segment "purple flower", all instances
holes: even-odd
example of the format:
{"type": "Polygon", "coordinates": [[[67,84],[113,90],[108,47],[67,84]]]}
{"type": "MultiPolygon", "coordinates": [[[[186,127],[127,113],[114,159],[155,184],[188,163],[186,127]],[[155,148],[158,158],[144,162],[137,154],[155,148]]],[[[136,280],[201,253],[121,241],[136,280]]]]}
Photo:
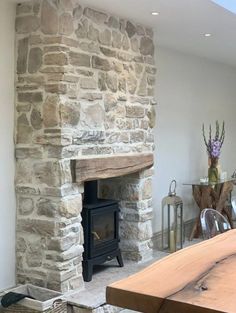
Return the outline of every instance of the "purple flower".
{"type": "Polygon", "coordinates": [[[221,130],[218,120],[217,122],[216,120],[216,128],[215,135],[213,138],[212,133],[212,129],[210,124],[209,129],[209,134],[208,141],[205,135],[205,128],[203,123],[202,129],[204,142],[206,146],[208,155],[211,158],[219,158],[220,154],[220,151],[224,141],[225,137],[225,123],[223,122],[221,130]]]}
{"type": "Polygon", "coordinates": [[[221,142],[219,140],[215,139],[213,139],[213,141],[212,139],[210,143],[209,141],[210,155],[210,156],[214,158],[218,158],[220,156],[221,142]]]}

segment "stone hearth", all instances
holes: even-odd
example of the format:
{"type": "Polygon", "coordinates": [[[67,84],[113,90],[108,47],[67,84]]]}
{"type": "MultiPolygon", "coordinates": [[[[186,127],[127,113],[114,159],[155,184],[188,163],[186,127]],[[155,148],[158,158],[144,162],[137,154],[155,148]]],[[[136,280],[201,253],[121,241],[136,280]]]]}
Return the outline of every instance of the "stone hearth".
{"type": "MultiPolygon", "coordinates": [[[[155,117],[154,83],[156,71],[153,58],[154,50],[152,30],[126,20],[88,8],[84,8],[75,0],[34,0],[17,6],[16,29],[17,67],[16,80],[16,183],[17,205],[17,279],[19,283],[29,282],[52,289],[64,291],[83,287],[81,262],[83,249],[83,232],[81,221],[83,182],[87,179],[80,177],[78,160],[92,160],[98,157],[127,155],[127,160],[138,159],[153,152],[153,129],[155,117]]],[[[127,165],[124,172],[99,178],[101,195],[119,200],[121,208],[121,246],[124,256],[135,261],[143,261],[149,259],[152,253],[151,244],[152,231],[151,222],[152,214],[151,181],[152,174],[151,162],[134,168],[127,165]]],[[[118,166],[114,160],[114,168],[118,166]]]]}

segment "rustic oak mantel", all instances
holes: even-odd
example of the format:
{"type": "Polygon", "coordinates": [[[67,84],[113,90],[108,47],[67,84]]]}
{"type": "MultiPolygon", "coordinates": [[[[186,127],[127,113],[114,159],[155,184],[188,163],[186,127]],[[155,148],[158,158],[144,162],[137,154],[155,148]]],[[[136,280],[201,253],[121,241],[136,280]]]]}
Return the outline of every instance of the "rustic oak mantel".
{"type": "Polygon", "coordinates": [[[152,166],[153,164],[153,153],[136,153],[134,154],[125,154],[110,156],[112,155],[97,156],[93,156],[74,160],[75,162],[75,181],[79,183],[86,181],[102,179],[116,177],[133,173],[152,166]]]}

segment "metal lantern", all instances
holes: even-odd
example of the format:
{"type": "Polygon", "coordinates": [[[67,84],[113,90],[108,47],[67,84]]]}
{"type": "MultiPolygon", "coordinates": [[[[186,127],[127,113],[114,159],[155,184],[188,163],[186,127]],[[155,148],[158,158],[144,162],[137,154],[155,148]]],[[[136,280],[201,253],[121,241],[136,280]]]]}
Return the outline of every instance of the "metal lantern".
{"type": "Polygon", "coordinates": [[[176,190],[177,184],[175,180],[172,180],[169,187],[169,192],[167,197],[163,198],[162,203],[162,250],[168,249],[171,253],[183,248],[183,203],[180,197],[176,195],[176,190]]]}

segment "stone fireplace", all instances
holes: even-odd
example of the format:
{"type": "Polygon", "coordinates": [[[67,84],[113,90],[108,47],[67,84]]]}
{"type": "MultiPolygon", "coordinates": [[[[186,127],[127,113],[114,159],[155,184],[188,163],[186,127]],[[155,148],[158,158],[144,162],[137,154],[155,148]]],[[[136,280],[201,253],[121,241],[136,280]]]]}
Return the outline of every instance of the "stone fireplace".
{"type": "Polygon", "coordinates": [[[17,279],[19,283],[29,282],[52,289],[64,291],[83,287],[82,271],[83,233],[81,218],[83,187],[84,181],[98,179],[101,194],[120,201],[121,214],[120,245],[124,257],[137,261],[143,261],[151,257],[152,214],[151,184],[153,157],[153,129],[155,117],[154,85],[156,71],[153,58],[154,50],[152,30],[135,23],[89,8],[83,8],[77,0],[35,0],[17,5],[16,28],[16,160],[17,229],[17,279]]]}

